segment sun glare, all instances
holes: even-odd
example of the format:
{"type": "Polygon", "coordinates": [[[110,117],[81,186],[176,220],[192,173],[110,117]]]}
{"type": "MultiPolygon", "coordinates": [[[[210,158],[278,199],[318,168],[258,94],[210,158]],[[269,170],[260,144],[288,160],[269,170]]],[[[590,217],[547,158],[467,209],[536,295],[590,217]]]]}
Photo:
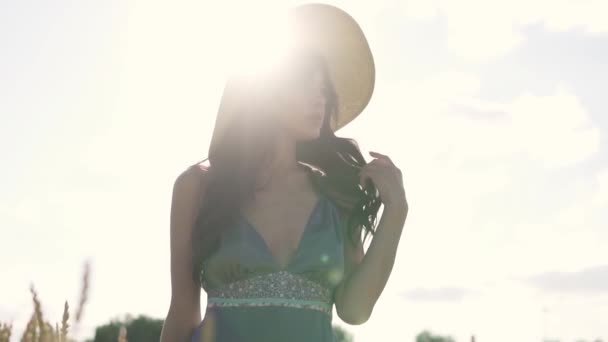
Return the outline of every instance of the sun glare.
{"type": "Polygon", "coordinates": [[[227,74],[236,77],[255,78],[272,73],[272,68],[284,58],[289,49],[289,45],[286,15],[282,8],[270,7],[263,10],[258,9],[256,15],[243,15],[235,22],[239,23],[230,28],[224,37],[224,68],[227,74]]]}

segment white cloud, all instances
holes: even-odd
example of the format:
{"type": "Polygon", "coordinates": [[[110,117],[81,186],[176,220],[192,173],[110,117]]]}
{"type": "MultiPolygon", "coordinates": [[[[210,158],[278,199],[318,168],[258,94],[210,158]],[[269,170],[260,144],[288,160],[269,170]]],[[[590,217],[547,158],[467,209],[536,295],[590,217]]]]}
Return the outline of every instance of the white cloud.
{"type": "Polygon", "coordinates": [[[596,175],[596,179],[597,183],[596,193],[593,199],[593,205],[597,206],[598,208],[603,206],[604,208],[608,207],[608,168],[599,171],[596,175]]]}
{"type": "Polygon", "coordinates": [[[406,298],[416,301],[459,301],[466,297],[475,293],[469,289],[465,288],[453,287],[441,287],[437,288],[417,288],[407,291],[402,295],[406,298]]]}
{"type": "Polygon", "coordinates": [[[510,17],[504,15],[504,2],[498,3],[491,1],[465,1],[463,2],[445,2],[440,11],[446,14],[447,26],[448,47],[458,56],[471,61],[483,61],[505,53],[517,46],[524,40],[522,33],[514,27],[510,17]]]}
{"type": "Polygon", "coordinates": [[[540,96],[525,94],[510,103],[506,104],[505,108],[509,113],[512,120],[513,130],[513,142],[531,157],[541,161],[549,166],[559,167],[574,164],[588,159],[599,151],[600,141],[599,128],[593,125],[587,112],[580,102],[578,98],[570,89],[563,85],[559,85],[554,95],[540,96]]]}
{"type": "Polygon", "coordinates": [[[600,131],[596,124],[592,122],[588,112],[572,89],[563,83],[557,85],[553,94],[539,95],[525,92],[513,99],[501,102],[481,100],[479,96],[481,85],[478,76],[461,72],[441,72],[419,81],[404,81],[390,85],[380,84],[369,109],[353,122],[352,129],[357,136],[364,136],[363,131],[357,133],[358,129],[384,131],[388,134],[374,137],[374,142],[379,145],[396,146],[389,141],[390,137],[401,136],[402,144],[398,146],[403,154],[407,153],[409,159],[415,156],[421,160],[431,159],[441,154],[453,154],[459,162],[482,159],[507,161],[520,160],[522,156],[535,160],[548,167],[561,167],[575,164],[593,157],[600,149],[600,131]]]}
{"type": "Polygon", "coordinates": [[[589,295],[608,294],[608,264],[586,268],[582,270],[574,272],[545,272],[530,277],[526,280],[533,285],[549,292],[589,295]]]}
{"type": "Polygon", "coordinates": [[[524,341],[540,341],[543,327],[542,322],[542,303],[534,291],[515,282],[501,282],[478,288],[479,292],[456,301],[445,302],[408,300],[398,296],[384,296],[380,298],[369,321],[364,326],[348,326],[347,328],[355,333],[356,339],[362,341],[390,340],[411,341],[423,330],[427,329],[435,334],[444,336],[448,335],[459,341],[469,341],[473,334],[478,341],[524,341]]]}
{"type": "Polygon", "coordinates": [[[469,331],[474,332],[477,340],[482,341],[531,341],[540,341],[542,336],[542,319],[541,314],[542,306],[537,295],[528,288],[513,282],[502,282],[485,288],[482,295],[466,299],[461,305],[462,309],[460,321],[469,331]],[[514,325],[518,329],[513,329],[514,325]]]}
{"type": "MultiPolygon", "coordinates": [[[[572,90],[564,85],[558,85],[554,93],[547,95],[524,94],[506,101],[486,101],[479,98],[481,86],[477,75],[459,72],[446,72],[432,75],[420,81],[410,80],[391,84],[381,83],[369,108],[341,133],[345,136],[366,137],[370,131],[383,132],[372,137],[369,143],[363,139],[358,139],[362,147],[388,153],[403,170],[408,199],[412,206],[395,267],[396,273],[411,275],[393,278],[387,286],[387,292],[398,293],[405,288],[432,287],[438,284],[467,287],[492,279],[530,272],[536,272],[559,266],[577,268],[588,265],[599,252],[594,225],[586,229],[570,230],[558,213],[553,221],[511,225],[501,222],[501,218],[492,219],[486,227],[476,227],[476,218],[485,219],[485,214],[480,211],[486,195],[499,192],[513,195],[508,188],[515,179],[511,166],[532,174],[579,163],[594,157],[599,149],[599,128],[592,123],[588,113],[572,90]],[[574,243],[579,252],[574,256],[565,253],[574,243]],[[499,235],[505,238],[503,242],[497,241],[499,235]]],[[[581,192],[572,201],[588,208],[589,193],[581,192]]],[[[573,212],[570,222],[581,222],[579,214],[573,212]]]]}
{"type": "Polygon", "coordinates": [[[415,19],[428,19],[439,15],[445,17],[447,24],[448,46],[456,55],[473,62],[482,62],[505,53],[515,48],[525,40],[522,30],[528,25],[540,23],[549,31],[564,31],[579,29],[591,34],[603,34],[608,33],[608,22],[603,14],[608,12],[608,2],[601,0],[575,1],[563,0],[519,0],[511,1],[489,0],[437,0],[433,1],[415,0],[409,0],[402,3],[403,13],[408,17],[415,19]]]}
{"type": "Polygon", "coordinates": [[[518,18],[522,21],[532,22],[535,21],[542,21],[549,30],[556,31],[565,31],[575,29],[581,29],[591,34],[603,34],[608,33],[608,23],[605,19],[605,15],[602,15],[608,12],[608,2],[601,0],[571,1],[566,0],[556,1],[545,0],[539,1],[532,1],[533,6],[526,6],[527,2],[522,0],[517,9],[521,10],[521,14],[513,13],[513,17],[518,18]]]}
{"type": "Polygon", "coordinates": [[[453,139],[459,152],[480,157],[508,157],[522,154],[542,163],[547,167],[561,167],[578,163],[590,159],[600,150],[600,130],[590,119],[587,109],[583,107],[577,95],[565,84],[558,84],[554,93],[549,95],[536,95],[526,92],[509,101],[503,102],[495,102],[483,101],[473,96],[456,98],[452,105],[456,110],[447,112],[444,119],[449,130],[443,133],[448,134],[455,129],[461,134],[453,139]],[[452,112],[475,117],[471,118],[460,115],[451,117],[452,112]],[[487,113],[487,120],[477,120],[483,117],[483,112],[487,113]]]}

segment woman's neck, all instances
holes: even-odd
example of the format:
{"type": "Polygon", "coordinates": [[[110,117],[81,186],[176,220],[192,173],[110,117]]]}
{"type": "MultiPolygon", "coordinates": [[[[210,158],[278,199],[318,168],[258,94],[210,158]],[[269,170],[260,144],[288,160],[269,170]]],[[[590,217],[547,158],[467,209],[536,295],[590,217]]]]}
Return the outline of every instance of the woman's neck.
{"type": "Polygon", "coordinates": [[[296,142],[291,139],[278,137],[275,144],[275,148],[266,162],[264,162],[260,171],[260,177],[261,183],[272,186],[275,182],[277,184],[288,183],[292,181],[294,177],[298,177],[302,175],[304,166],[296,159],[296,142]]]}

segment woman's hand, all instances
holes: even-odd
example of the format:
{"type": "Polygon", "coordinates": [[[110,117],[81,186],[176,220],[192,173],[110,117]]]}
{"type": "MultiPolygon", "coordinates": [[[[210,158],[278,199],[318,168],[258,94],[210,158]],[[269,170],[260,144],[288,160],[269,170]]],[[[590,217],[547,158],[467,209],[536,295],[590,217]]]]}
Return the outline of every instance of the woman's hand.
{"type": "Polygon", "coordinates": [[[370,179],[379,191],[379,195],[387,210],[403,210],[407,213],[408,207],[403,184],[402,172],[392,161],[388,156],[376,152],[370,151],[370,155],[375,158],[363,167],[360,172],[360,183],[363,188],[366,180],[370,179]]]}

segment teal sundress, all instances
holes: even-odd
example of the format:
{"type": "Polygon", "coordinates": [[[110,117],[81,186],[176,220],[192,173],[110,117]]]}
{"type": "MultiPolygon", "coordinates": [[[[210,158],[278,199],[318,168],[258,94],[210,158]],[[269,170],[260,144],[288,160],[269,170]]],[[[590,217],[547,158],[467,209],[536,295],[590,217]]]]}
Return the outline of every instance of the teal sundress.
{"type": "Polygon", "coordinates": [[[203,263],[201,275],[202,287],[207,294],[207,304],[203,320],[192,333],[191,341],[232,342],[333,342],[332,316],[335,291],[344,274],[344,241],[338,209],[331,199],[320,193],[314,208],[309,217],[297,248],[286,266],[282,268],[276,261],[265,241],[256,229],[243,215],[239,215],[235,229],[227,230],[222,234],[219,248],[203,263]]]}

